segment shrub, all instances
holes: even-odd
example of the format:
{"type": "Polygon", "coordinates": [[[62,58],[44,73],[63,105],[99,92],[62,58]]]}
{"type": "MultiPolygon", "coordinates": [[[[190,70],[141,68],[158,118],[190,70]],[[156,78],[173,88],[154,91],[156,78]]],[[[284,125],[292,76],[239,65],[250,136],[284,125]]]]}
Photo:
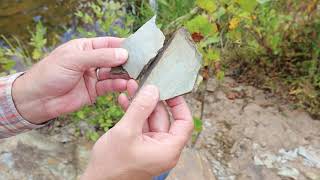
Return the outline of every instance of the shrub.
{"type": "Polygon", "coordinates": [[[203,54],[205,61],[204,66],[213,69],[218,76],[222,76],[223,68],[228,65],[229,71],[232,69],[233,74],[241,80],[265,87],[271,91],[276,92],[279,86],[288,90],[285,94],[315,115],[319,115],[320,103],[320,67],[319,63],[320,41],[320,21],[319,0],[313,0],[304,1],[294,0],[281,1],[261,0],[197,0],[195,5],[202,9],[198,14],[184,23],[193,34],[194,40],[198,42],[198,47],[203,54]]]}

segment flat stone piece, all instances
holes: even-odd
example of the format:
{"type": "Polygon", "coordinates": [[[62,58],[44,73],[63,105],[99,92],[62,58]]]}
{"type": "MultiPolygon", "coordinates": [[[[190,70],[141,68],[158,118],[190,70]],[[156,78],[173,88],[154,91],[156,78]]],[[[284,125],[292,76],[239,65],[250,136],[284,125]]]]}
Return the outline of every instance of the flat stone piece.
{"type": "Polygon", "coordinates": [[[181,28],[175,34],[171,40],[167,45],[161,54],[157,57],[155,61],[147,71],[142,79],[141,87],[148,84],[154,85],[158,87],[160,91],[160,99],[165,100],[181,95],[191,92],[193,90],[201,65],[202,57],[196,48],[189,34],[185,29],[181,28]]]}
{"type": "Polygon", "coordinates": [[[155,16],[145,24],[133,34],[125,40],[123,44],[122,43],[122,48],[126,49],[129,53],[129,57],[127,63],[122,66],[127,71],[131,78],[137,79],[143,70],[146,65],[157,55],[159,51],[163,46],[165,39],[165,37],[161,30],[156,26],[156,16],[155,16]]]}

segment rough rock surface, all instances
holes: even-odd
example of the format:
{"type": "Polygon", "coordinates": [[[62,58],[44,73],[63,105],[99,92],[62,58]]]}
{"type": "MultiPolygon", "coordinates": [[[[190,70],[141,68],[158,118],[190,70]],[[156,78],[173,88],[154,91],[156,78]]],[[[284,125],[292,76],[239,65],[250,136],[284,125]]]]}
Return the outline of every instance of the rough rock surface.
{"type": "Polygon", "coordinates": [[[194,149],[186,148],[180,158],[179,162],[175,168],[170,172],[170,177],[169,175],[168,180],[217,180],[210,169],[210,164],[201,151],[197,151],[194,149]]]}
{"type": "MultiPolygon", "coordinates": [[[[210,179],[225,180],[234,179],[245,180],[249,179],[256,180],[276,180],[280,179],[315,180],[320,180],[320,121],[314,120],[304,111],[291,109],[286,103],[253,87],[237,84],[232,79],[226,78],[225,82],[220,84],[210,79],[205,97],[203,112],[203,130],[193,148],[186,148],[177,166],[170,174],[168,180],[206,180],[210,179]]],[[[53,131],[48,134],[45,130],[26,133],[18,136],[0,141],[0,179],[12,180],[19,179],[29,179],[33,180],[52,179],[58,180],[67,179],[77,179],[84,169],[88,160],[92,143],[73,136],[76,127],[69,125],[53,131]]],[[[186,96],[194,115],[199,117],[202,111],[200,99],[198,94],[191,94],[186,96]]]]}
{"type": "MultiPolygon", "coordinates": [[[[216,81],[210,80],[208,86],[210,90],[206,91],[203,112],[204,129],[195,145],[196,149],[203,151],[211,163],[212,170],[218,180],[247,179],[265,180],[274,179],[306,179],[319,180],[320,176],[320,168],[317,163],[320,163],[320,121],[312,119],[308,114],[303,111],[290,109],[288,105],[280,100],[255,88],[238,84],[230,78],[226,78],[225,82],[218,86],[216,81]],[[307,154],[306,156],[300,153],[299,149],[304,149],[307,154]],[[309,162],[313,160],[313,164],[309,162]]],[[[193,101],[191,105],[193,110],[196,111],[202,110],[198,106],[194,107],[193,104],[200,104],[195,97],[198,96],[189,96],[188,101],[193,101]]]]}

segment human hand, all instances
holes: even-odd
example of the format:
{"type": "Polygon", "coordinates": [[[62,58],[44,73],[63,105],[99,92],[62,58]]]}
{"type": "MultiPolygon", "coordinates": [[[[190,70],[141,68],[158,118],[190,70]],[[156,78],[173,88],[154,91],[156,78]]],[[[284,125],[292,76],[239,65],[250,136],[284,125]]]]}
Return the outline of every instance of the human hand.
{"type": "MultiPolygon", "coordinates": [[[[99,180],[106,179],[110,180],[133,179],[141,180],[146,179],[150,180],[154,176],[158,175],[171,169],[175,166],[185,145],[190,137],[193,129],[193,123],[190,111],[186,103],[182,97],[179,97],[166,101],[174,120],[170,126],[169,116],[164,103],[159,102],[159,93],[157,88],[153,86],[146,86],[137,95],[130,105],[128,98],[124,95],[119,96],[119,101],[122,107],[127,110],[123,118],[111,129],[98,140],[93,148],[90,162],[81,180],[99,180]]],[[[131,97],[138,87],[132,79],[128,83],[128,92],[131,97]]]]}
{"type": "Polygon", "coordinates": [[[95,102],[96,97],[112,91],[126,91],[127,80],[120,77],[113,77],[109,72],[111,67],[116,67],[126,62],[128,55],[126,50],[119,48],[122,41],[120,38],[106,37],[100,37],[102,38],[80,39],[74,40],[62,45],[55,50],[41,61],[33,66],[32,68],[14,82],[12,91],[15,104],[20,114],[26,119],[32,123],[36,124],[40,124],[50,119],[57,117],[62,114],[72,112],[79,109],[84,105],[91,104],[95,102]],[[95,69],[101,68],[98,79],[95,69]]]}

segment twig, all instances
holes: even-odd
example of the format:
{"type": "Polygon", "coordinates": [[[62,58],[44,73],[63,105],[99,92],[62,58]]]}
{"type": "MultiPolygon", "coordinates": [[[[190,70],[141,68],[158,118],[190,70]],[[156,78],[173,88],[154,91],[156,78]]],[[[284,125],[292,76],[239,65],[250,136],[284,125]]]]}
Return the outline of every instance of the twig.
{"type": "MultiPolygon", "coordinates": [[[[203,89],[200,89],[201,103],[201,107],[200,112],[201,110],[200,114],[201,112],[200,116],[200,120],[203,122],[204,113],[205,103],[205,98],[207,90],[207,88],[208,80],[204,80],[204,85],[203,89]]],[[[202,131],[198,133],[197,134],[191,146],[193,149],[197,143],[198,140],[200,136],[202,131]]]]}

